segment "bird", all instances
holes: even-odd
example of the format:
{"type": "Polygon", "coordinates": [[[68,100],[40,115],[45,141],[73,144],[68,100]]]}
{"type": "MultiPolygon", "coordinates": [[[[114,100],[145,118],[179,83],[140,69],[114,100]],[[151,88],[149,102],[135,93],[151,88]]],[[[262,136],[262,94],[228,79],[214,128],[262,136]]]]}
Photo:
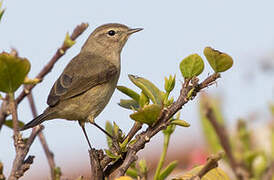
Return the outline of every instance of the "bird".
{"type": "Polygon", "coordinates": [[[78,121],[82,129],[89,146],[91,149],[91,144],[89,141],[85,128],[85,123],[89,122],[94,125],[109,136],[112,136],[105,131],[105,130],[95,123],[94,119],[99,115],[108,103],[117,85],[120,74],[121,65],[120,61],[121,57],[121,52],[130,35],[131,35],[144,29],[140,28],[130,28],[125,25],[117,23],[112,23],[99,26],[92,32],[82,47],[79,54],[74,57],[67,65],[52,87],[48,96],[47,101],[48,106],[44,111],[44,112],[22,127],[21,131],[37,126],[47,120],[58,119],[62,119],[78,121]]]}

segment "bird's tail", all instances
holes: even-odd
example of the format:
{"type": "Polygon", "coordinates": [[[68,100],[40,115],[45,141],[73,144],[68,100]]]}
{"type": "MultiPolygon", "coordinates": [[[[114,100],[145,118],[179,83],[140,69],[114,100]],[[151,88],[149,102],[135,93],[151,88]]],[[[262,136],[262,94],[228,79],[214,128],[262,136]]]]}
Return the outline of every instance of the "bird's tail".
{"type": "Polygon", "coordinates": [[[47,115],[48,114],[44,113],[38,116],[28,123],[23,126],[20,130],[21,131],[34,127],[40,124],[44,121],[47,120],[47,115]]]}

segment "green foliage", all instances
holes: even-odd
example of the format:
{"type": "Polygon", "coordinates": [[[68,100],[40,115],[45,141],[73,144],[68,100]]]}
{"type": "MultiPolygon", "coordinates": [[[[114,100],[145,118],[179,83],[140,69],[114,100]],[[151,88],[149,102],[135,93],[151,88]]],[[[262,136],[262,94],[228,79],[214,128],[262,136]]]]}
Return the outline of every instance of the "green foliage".
{"type": "Polygon", "coordinates": [[[115,161],[119,159],[121,156],[122,155],[112,153],[110,150],[106,149],[104,150],[106,154],[109,158],[116,160],[115,161]]]}
{"type": "Polygon", "coordinates": [[[143,92],[142,91],[139,99],[139,104],[142,109],[144,106],[149,104],[149,97],[143,92]]]}
{"type": "Polygon", "coordinates": [[[117,104],[122,107],[127,109],[134,110],[139,109],[139,105],[138,102],[134,101],[136,100],[130,99],[120,99],[120,103],[117,104]]]}
{"type": "Polygon", "coordinates": [[[268,164],[267,158],[265,154],[261,152],[262,153],[257,153],[255,157],[253,158],[252,162],[251,171],[253,174],[253,175],[256,179],[260,179],[262,174],[263,174],[263,171],[264,173],[266,169],[268,164]]]}
{"type": "MultiPolygon", "coordinates": [[[[105,128],[106,132],[107,132],[111,135],[113,135],[113,129],[112,124],[108,121],[106,121],[105,128]]],[[[112,139],[108,136],[106,136],[108,147],[111,148],[112,146],[112,139]]]]}
{"type": "Polygon", "coordinates": [[[202,58],[197,54],[192,54],[182,60],[180,64],[180,69],[182,74],[184,78],[192,78],[199,75],[203,72],[204,68],[204,63],[202,58]]]}
{"type": "Polygon", "coordinates": [[[150,104],[145,106],[141,109],[134,113],[130,115],[130,118],[138,122],[148,124],[149,126],[153,125],[156,121],[159,115],[161,110],[161,106],[157,104],[150,104]]]}
{"type": "Polygon", "coordinates": [[[139,170],[142,175],[146,175],[148,171],[148,169],[147,164],[145,159],[141,159],[138,164],[139,166],[139,170]]]}
{"type": "MultiPolygon", "coordinates": [[[[105,130],[119,142],[120,149],[123,153],[124,152],[126,151],[126,147],[128,143],[128,139],[127,137],[124,141],[122,140],[126,137],[125,136],[119,127],[115,122],[113,122],[113,126],[108,120],[105,125],[105,130]]],[[[113,139],[106,135],[107,142],[109,149],[111,149],[113,145],[113,139]]],[[[121,156],[114,154],[112,154],[112,152],[108,150],[105,150],[108,156],[114,159],[116,159],[121,156]]]]}
{"type": "Polygon", "coordinates": [[[30,69],[30,64],[28,60],[24,58],[20,58],[16,56],[4,52],[0,54],[0,91],[7,93],[12,93],[16,91],[24,81],[24,80],[30,69]]]}
{"type": "Polygon", "coordinates": [[[70,37],[69,33],[66,33],[66,36],[64,42],[64,46],[68,48],[72,47],[75,43],[75,41],[73,41],[70,37]]]}
{"type": "Polygon", "coordinates": [[[227,71],[228,69],[232,67],[233,63],[233,59],[227,54],[214,49],[210,47],[206,47],[204,50],[204,54],[206,57],[210,65],[216,73],[221,72],[227,71]]]}
{"type": "Polygon", "coordinates": [[[216,153],[223,149],[222,148],[219,142],[218,136],[217,136],[215,131],[208,119],[205,113],[205,106],[209,106],[212,107],[213,111],[218,122],[219,123],[222,125],[224,125],[225,124],[223,116],[221,110],[220,105],[217,100],[212,98],[209,96],[205,94],[203,94],[200,99],[199,112],[201,119],[202,128],[204,133],[204,136],[208,144],[211,151],[211,152],[216,153]]]}
{"type": "Polygon", "coordinates": [[[136,180],[138,176],[138,172],[136,168],[131,168],[131,167],[126,171],[126,175],[132,177],[132,178],[136,178],[136,180]]]}
{"type": "MultiPolygon", "coordinates": [[[[228,176],[222,169],[218,168],[214,168],[202,177],[201,180],[230,180],[230,178],[228,176]]],[[[172,179],[175,180],[189,180],[189,178],[190,178],[200,171],[203,167],[203,165],[199,166],[198,166],[189,171],[180,177],[172,179]]]]}
{"type": "Polygon", "coordinates": [[[162,131],[165,136],[169,136],[175,131],[176,125],[169,125],[167,128],[162,131]]]}
{"type": "Polygon", "coordinates": [[[142,90],[143,93],[151,99],[154,104],[162,105],[162,92],[152,83],[148,80],[144,78],[132,75],[129,75],[129,79],[138,87],[142,90]]]}
{"type": "Polygon", "coordinates": [[[190,127],[190,124],[183,120],[180,120],[179,119],[171,121],[172,126],[173,125],[176,125],[184,127],[190,127]]]}
{"type": "Polygon", "coordinates": [[[61,168],[60,167],[56,167],[54,170],[54,179],[56,180],[60,180],[62,175],[61,168]]]}
{"type": "Polygon", "coordinates": [[[0,22],[2,18],[5,11],[5,9],[2,9],[2,5],[3,1],[0,1],[0,22]]]}
{"type": "Polygon", "coordinates": [[[125,94],[137,102],[139,102],[140,96],[140,95],[131,89],[124,86],[117,86],[117,89],[121,92],[125,94]]]}
{"type": "Polygon", "coordinates": [[[178,164],[179,163],[175,160],[176,161],[173,161],[167,165],[167,167],[163,170],[161,172],[158,179],[161,180],[165,180],[171,173],[176,167],[178,164]]]}
{"type": "Polygon", "coordinates": [[[168,79],[166,76],[165,79],[165,91],[169,93],[174,89],[175,85],[175,83],[176,75],[172,76],[171,74],[168,79]]]}
{"type": "MultiPolygon", "coordinates": [[[[13,129],[13,120],[6,120],[4,124],[6,126],[12,129],[13,129]]],[[[24,126],[24,122],[20,121],[18,121],[18,125],[20,129],[21,128],[24,126]]]]}

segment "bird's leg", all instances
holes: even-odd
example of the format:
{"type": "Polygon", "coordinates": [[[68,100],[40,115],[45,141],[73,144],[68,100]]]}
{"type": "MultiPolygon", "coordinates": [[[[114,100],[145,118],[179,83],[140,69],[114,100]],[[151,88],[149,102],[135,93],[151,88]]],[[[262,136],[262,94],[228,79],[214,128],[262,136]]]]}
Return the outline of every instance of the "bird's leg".
{"type": "Polygon", "coordinates": [[[88,121],[103,132],[104,133],[112,139],[112,143],[118,153],[120,150],[120,148],[119,143],[116,137],[114,136],[113,136],[106,131],[97,124],[95,123],[94,118],[92,115],[88,116],[88,121]]]}
{"type": "Polygon", "coordinates": [[[92,149],[91,144],[88,138],[85,128],[85,122],[81,121],[78,121],[80,126],[81,126],[82,129],[86,139],[90,148],[91,149],[92,149]]]}
{"type": "Polygon", "coordinates": [[[94,118],[93,116],[88,116],[88,121],[100,130],[105,134],[111,138],[112,139],[114,139],[113,136],[106,131],[97,124],[95,123],[94,118]]]}

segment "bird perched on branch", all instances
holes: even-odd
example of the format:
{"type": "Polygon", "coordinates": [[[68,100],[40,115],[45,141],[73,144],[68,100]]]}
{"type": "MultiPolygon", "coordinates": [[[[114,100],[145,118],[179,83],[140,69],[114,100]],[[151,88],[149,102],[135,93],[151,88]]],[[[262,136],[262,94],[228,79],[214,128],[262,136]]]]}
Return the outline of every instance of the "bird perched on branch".
{"type": "Polygon", "coordinates": [[[139,28],[133,29],[121,24],[105,24],[95,29],[91,34],[83,46],[79,54],[73,58],[65,68],[63,72],[53,85],[47,100],[47,104],[49,105],[43,113],[25,125],[21,130],[25,130],[38,125],[47,120],[56,119],[77,120],[81,126],[90,148],[91,148],[85,129],[85,122],[90,122],[108,135],[110,135],[94,122],[94,120],[105,107],[109,101],[116,87],[120,72],[120,55],[122,50],[130,35],[143,29],[139,28]]]}

